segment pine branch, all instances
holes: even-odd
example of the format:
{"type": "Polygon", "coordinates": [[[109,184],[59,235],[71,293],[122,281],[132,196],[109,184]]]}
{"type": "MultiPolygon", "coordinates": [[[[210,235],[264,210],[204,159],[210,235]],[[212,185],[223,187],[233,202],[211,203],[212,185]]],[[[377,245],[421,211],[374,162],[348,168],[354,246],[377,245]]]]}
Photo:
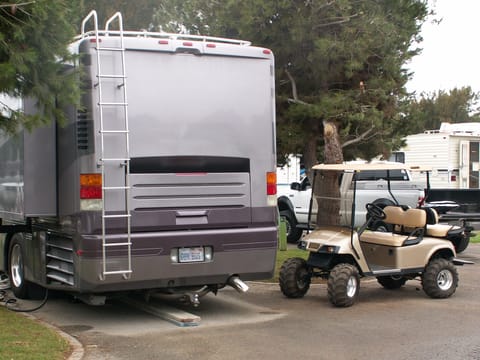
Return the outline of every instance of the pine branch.
{"type": "Polygon", "coordinates": [[[371,138],[377,134],[375,133],[374,133],[369,136],[368,136],[375,128],[373,125],[372,127],[368,129],[364,132],[358,136],[353,139],[346,141],[342,144],[342,148],[346,147],[350,145],[355,144],[364,140],[370,139],[371,138]]]}
{"type": "Polygon", "coordinates": [[[288,70],[289,69],[285,69],[285,72],[291,84],[292,92],[292,97],[294,98],[290,98],[289,97],[288,102],[293,103],[305,105],[311,105],[303,101],[298,98],[298,94],[297,90],[296,81],[288,70]]]}

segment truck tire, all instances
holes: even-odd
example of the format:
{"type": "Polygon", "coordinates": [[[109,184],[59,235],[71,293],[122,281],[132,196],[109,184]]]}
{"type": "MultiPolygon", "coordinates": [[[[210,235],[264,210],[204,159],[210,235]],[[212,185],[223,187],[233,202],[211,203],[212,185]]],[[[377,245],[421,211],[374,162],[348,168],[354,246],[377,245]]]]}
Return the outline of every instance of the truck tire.
{"type": "Polygon", "coordinates": [[[458,285],[458,273],[456,268],[452,262],[442,258],[437,258],[430,261],[422,275],[422,287],[426,294],[432,298],[448,298],[455,292],[458,285]]]}
{"type": "Polygon", "coordinates": [[[401,287],[406,283],[407,279],[403,277],[385,276],[378,276],[377,279],[378,283],[384,287],[384,288],[389,290],[393,290],[397,289],[401,287]]]}
{"type": "Polygon", "coordinates": [[[305,260],[301,258],[289,258],[282,264],[279,275],[279,284],[282,292],[286,297],[293,298],[300,298],[304,296],[309,289],[311,281],[311,277],[305,260]]]}
{"type": "Polygon", "coordinates": [[[342,263],[335,266],[331,271],[328,280],[328,296],[329,300],[334,306],[341,307],[348,307],[353,305],[358,297],[360,285],[360,280],[358,270],[356,266],[346,263],[342,263]]]}
{"type": "Polygon", "coordinates": [[[297,222],[294,216],[290,210],[283,210],[281,211],[280,212],[280,216],[284,218],[286,223],[287,238],[287,242],[290,243],[295,243],[301,238],[303,231],[303,230],[298,228],[297,226],[297,222]]]}

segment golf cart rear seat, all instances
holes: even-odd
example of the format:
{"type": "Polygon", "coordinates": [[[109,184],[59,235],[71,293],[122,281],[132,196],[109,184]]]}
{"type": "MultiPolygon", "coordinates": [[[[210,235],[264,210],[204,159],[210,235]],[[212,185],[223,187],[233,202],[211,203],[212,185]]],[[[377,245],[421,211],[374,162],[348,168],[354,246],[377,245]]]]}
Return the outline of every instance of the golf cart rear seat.
{"type": "Polygon", "coordinates": [[[447,238],[450,236],[455,236],[464,231],[466,226],[461,226],[445,224],[438,224],[439,219],[438,214],[436,210],[432,208],[423,208],[427,215],[426,235],[428,236],[442,238],[447,238]]]}
{"type": "Polygon", "coordinates": [[[423,237],[427,220],[427,215],[425,211],[420,209],[404,209],[398,206],[386,206],[383,210],[386,216],[382,221],[388,224],[392,224],[394,229],[393,232],[365,231],[361,236],[361,241],[364,242],[382,245],[397,247],[413,245],[419,243],[423,237]]]}

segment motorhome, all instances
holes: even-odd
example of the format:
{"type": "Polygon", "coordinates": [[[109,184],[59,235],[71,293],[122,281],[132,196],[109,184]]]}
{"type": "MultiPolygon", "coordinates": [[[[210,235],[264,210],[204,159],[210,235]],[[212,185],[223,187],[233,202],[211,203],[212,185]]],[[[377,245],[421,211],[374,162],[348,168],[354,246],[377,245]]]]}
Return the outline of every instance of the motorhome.
{"type": "MultiPolygon", "coordinates": [[[[244,281],[269,278],[273,273],[277,243],[274,57],[269,49],[253,46],[247,41],[220,38],[124,30],[121,13],[115,13],[100,30],[96,12],[92,11],[82,23],[82,31],[70,48],[78,57],[78,63],[65,66],[82,71],[82,106],[66,108],[68,123],[61,126],[55,123],[31,132],[21,131],[16,136],[0,135],[0,268],[9,274],[14,293],[18,297],[28,298],[33,287],[64,290],[89,303],[101,304],[113,293],[135,291],[159,291],[184,295],[195,303],[201,295],[230,285],[240,291],[248,289],[244,281]]],[[[34,99],[23,99],[23,109],[30,114],[38,111],[34,99]]]]}

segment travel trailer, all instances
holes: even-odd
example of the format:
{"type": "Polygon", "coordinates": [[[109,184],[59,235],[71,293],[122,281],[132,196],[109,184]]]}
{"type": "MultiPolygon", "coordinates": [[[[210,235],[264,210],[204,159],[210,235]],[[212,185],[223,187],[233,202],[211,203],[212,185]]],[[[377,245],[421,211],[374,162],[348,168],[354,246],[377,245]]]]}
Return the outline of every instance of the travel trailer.
{"type": "Polygon", "coordinates": [[[432,188],[471,189],[476,189],[480,188],[479,177],[479,155],[480,133],[480,123],[460,123],[456,124],[442,123],[440,129],[436,130],[429,130],[419,134],[410,135],[405,138],[406,142],[406,146],[392,154],[391,161],[403,162],[408,165],[429,165],[432,169],[431,184],[432,188]]]}

